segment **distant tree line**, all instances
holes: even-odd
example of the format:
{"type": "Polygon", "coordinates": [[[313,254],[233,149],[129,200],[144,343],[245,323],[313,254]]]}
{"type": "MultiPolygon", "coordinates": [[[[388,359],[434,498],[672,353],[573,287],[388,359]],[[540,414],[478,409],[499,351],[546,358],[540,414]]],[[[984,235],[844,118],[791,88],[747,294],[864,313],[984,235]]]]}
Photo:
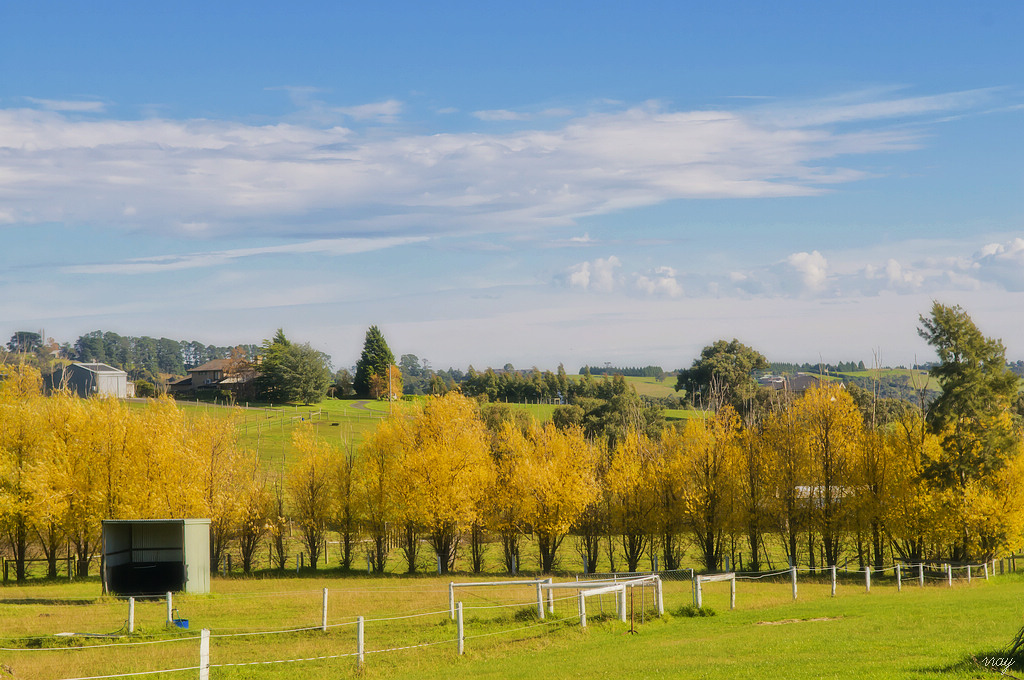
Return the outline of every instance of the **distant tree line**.
{"type": "Polygon", "coordinates": [[[839,362],[835,364],[821,363],[805,363],[801,364],[782,362],[771,362],[769,369],[772,373],[781,375],[788,374],[803,373],[826,374],[847,373],[867,370],[863,361],[839,362]]]}
{"type": "Polygon", "coordinates": [[[668,374],[659,366],[650,365],[642,367],[618,367],[606,366],[602,367],[590,366],[585,365],[579,370],[579,374],[589,373],[592,375],[609,375],[607,376],[621,375],[627,377],[651,377],[661,380],[668,374]]]}
{"type": "MultiPolygon", "coordinates": [[[[160,374],[183,375],[187,370],[212,360],[229,358],[234,347],[220,347],[193,341],[182,341],[166,338],[123,336],[113,332],[94,331],[79,337],[73,345],[70,358],[83,362],[103,362],[126,371],[134,379],[144,377],[148,379],[155,378],[160,374]]],[[[249,356],[257,356],[259,349],[258,345],[241,345],[249,356]]]]}

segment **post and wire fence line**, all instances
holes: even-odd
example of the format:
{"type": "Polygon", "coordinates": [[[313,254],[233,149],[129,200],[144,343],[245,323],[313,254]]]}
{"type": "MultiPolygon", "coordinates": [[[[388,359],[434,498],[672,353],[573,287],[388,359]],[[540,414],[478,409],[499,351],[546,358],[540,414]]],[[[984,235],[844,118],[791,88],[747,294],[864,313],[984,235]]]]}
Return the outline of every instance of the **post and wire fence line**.
{"type": "MultiPolygon", "coordinates": [[[[841,571],[835,566],[814,569],[793,567],[767,572],[732,572],[701,574],[689,569],[658,573],[618,574],[557,583],[551,578],[502,581],[448,583],[448,606],[431,611],[383,617],[350,616],[330,623],[328,616],[329,589],[320,590],[319,625],[239,632],[224,632],[204,627],[199,634],[153,640],[76,644],[65,647],[1,647],[2,652],[84,653],[102,648],[199,643],[198,663],[170,668],[105,675],[79,676],[63,680],[88,680],[198,672],[201,679],[208,678],[210,668],[287,664],[353,658],[357,669],[364,667],[366,656],[431,647],[455,646],[464,655],[467,640],[504,635],[556,625],[571,625],[577,619],[581,628],[588,625],[588,604],[599,603],[604,614],[604,597],[611,597],[615,617],[621,622],[633,614],[632,594],[637,587],[641,594],[652,590],[651,606],[659,616],[664,614],[663,581],[692,581],[694,605],[703,607],[704,587],[711,584],[729,581],[731,610],[736,607],[737,581],[753,582],[764,580],[790,581],[794,601],[798,596],[798,573],[820,584],[823,577],[831,584],[831,596],[837,595],[837,584],[849,585],[856,574],[864,574],[864,589],[870,593],[873,578],[891,577],[899,591],[905,584],[923,588],[929,582],[951,587],[955,581],[969,582],[1008,572],[1014,567],[1006,558],[975,564],[896,563],[882,568],[870,567],[841,571]],[[355,644],[328,654],[312,654],[269,660],[217,661],[216,640],[289,634],[323,635],[340,628],[355,629],[355,644]],[[412,641],[408,644],[394,644],[394,634],[381,633],[391,644],[368,650],[366,624],[385,625],[401,620],[436,617],[454,622],[454,634],[435,640],[412,641]],[[475,634],[467,635],[465,615],[468,610],[515,609],[512,620],[525,624],[490,630],[503,619],[489,620],[475,634]],[[514,588],[522,595],[510,603],[465,604],[461,596],[490,588],[514,588]],[[569,608],[570,614],[555,617],[556,606],[569,608]],[[519,615],[532,611],[529,624],[519,615]]],[[[169,628],[177,624],[174,594],[166,593],[166,623],[169,628]]],[[[127,598],[127,637],[135,632],[135,598],[127,598]]],[[[481,619],[474,619],[472,626],[480,625],[481,619]]]]}

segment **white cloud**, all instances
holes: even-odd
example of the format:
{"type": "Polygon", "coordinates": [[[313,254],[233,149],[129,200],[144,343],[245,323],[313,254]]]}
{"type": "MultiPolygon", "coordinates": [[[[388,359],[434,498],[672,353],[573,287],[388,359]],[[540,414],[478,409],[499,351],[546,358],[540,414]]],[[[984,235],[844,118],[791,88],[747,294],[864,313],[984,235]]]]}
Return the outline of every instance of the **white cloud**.
{"type": "Polygon", "coordinates": [[[976,279],[995,283],[1009,291],[1024,291],[1024,238],[1018,237],[1005,244],[996,243],[988,244],[975,256],[972,269],[976,279]]]}
{"type": "Polygon", "coordinates": [[[677,275],[674,269],[670,267],[658,267],[652,276],[642,275],[635,275],[635,284],[638,290],[649,295],[674,298],[683,296],[684,291],[677,279],[677,275]]]}
{"type": "Polygon", "coordinates": [[[797,276],[802,289],[812,292],[820,292],[824,288],[828,278],[828,264],[825,257],[815,250],[810,253],[804,252],[795,253],[786,258],[785,263],[789,270],[797,276]]]}
{"type": "Polygon", "coordinates": [[[612,292],[616,287],[618,282],[616,272],[621,266],[621,261],[614,255],[607,258],[600,258],[571,266],[567,273],[567,280],[570,287],[596,292],[612,292]]]}
{"type": "MultiPolygon", "coordinates": [[[[542,130],[520,124],[505,134],[466,133],[412,134],[377,128],[367,132],[309,122],[336,121],[341,114],[355,121],[388,122],[400,114],[403,105],[395,99],[335,109],[314,101],[304,122],[256,125],[214,120],[77,118],[35,109],[0,109],[0,208],[14,223],[48,222],[106,224],[163,233],[203,224],[196,234],[289,234],[299,223],[304,233],[331,235],[375,232],[423,234],[509,231],[571,225],[581,218],[683,198],[746,198],[813,195],[834,184],[867,176],[863,171],[842,165],[841,157],[906,149],[918,143],[916,133],[903,127],[879,130],[867,125],[901,110],[953,109],[976,104],[978,93],[954,93],[928,98],[860,103],[854,112],[821,114],[822,104],[808,103],[789,108],[811,114],[771,117],[764,111],[671,111],[656,103],[579,116],[542,130]],[[866,123],[839,131],[815,126],[839,119],[866,123]],[[135,215],[124,215],[124,205],[134,206],[135,215]]],[[[515,123],[530,115],[497,110],[477,113],[515,123]]],[[[315,90],[289,87],[289,96],[309,98],[315,90]]],[[[555,108],[540,115],[568,113],[555,108]]]]}

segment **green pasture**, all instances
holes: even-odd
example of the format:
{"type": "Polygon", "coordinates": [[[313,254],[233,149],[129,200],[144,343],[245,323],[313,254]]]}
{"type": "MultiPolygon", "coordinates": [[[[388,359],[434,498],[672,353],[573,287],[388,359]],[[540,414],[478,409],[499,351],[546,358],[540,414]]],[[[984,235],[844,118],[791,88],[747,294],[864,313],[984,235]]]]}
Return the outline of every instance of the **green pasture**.
{"type": "MultiPolygon", "coordinates": [[[[868,594],[860,578],[844,578],[832,599],[827,579],[800,576],[798,600],[793,601],[788,576],[737,582],[737,610],[729,611],[727,582],[704,585],[704,605],[715,615],[692,618],[690,579],[665,579],[665,618],[654,619],[651,590],[633,592],[634,633],[614,616],[611,597],[588,599],[588,628],[579,627],[575,590],[556,591],[555,613],[538,620],[532,585],[455,590],[465,609],[466,655],[457,656],[455,626],[448,618],[448,582],[472,580],[469,576],[372,577],[328,572],[300,577],[213,578],[211,595],[175,595],[176,616],[189,621],[189,630],[166,627],[166,602],[146,599],[136,603],[134,635],[126,635],[127,602],[100,594],[97,580],[0,587],[0,677],[54,680],[197,666],[199,628],[212,630],[211,663],[287,662],[211,669],[211,678],[308,679],[325,677],[408,678],[653,678],[986,678],[993,673],[980,662],[1002,655],[1024,623],[1024,574],[1009,574],[947,586],[931,579],[923,589],[906,583],[899,593],[892,579],[877,579],[868,594]],[[352,657],[312,659],[355,652],[355,616],[365,616],[366,667],[359,673],[352,657]],[[320,632],[323,587],[328,589],[328,632],[320,632]],[[251,633],[290,630],[271,636],[251,633]],[[133,647],[126,642],[158,643],[133,647]]],[[[163,677],[195,677],[195,671],[184,671],[163,677]]],[[[1024,664],[1019,656],[1012,671],[1024,664]]]]}

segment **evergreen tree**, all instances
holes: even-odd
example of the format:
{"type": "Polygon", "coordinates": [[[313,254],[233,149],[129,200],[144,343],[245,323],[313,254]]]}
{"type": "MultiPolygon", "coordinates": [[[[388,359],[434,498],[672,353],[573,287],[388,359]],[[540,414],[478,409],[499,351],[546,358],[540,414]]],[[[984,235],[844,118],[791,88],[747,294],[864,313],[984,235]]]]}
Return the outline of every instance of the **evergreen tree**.
{"type": "Polygon", "coordinates": [[[1006,365],[1004,347],[1001,341],[984,337],[967,313],[960,306],[948,307],[935,302],[929,317],[919,317],[922,325],[918,333],[937,351],[939,362],[928,371],[940,382],[941,394],[930,406],[927,418],[931,430],[942,437],[944,457],[932,466],[931,473],[949,486],[961,486],[969,479],[983,478],[1001,467],[1014,445],[1014,434],[1009,416],[1010,406],[1017,393],[1018,378],[1006,365]]]}
{"type": "Polygon", "coordinates": [[[395,358],[378,327],[374,325],[370,327],[366,333],[363,349],[359,360],[356,365],[356,372],[353,385],[357,395],[365,397],[370,395],[372,376],[387,376],[388,367],[395,363],[395,358]]]}

